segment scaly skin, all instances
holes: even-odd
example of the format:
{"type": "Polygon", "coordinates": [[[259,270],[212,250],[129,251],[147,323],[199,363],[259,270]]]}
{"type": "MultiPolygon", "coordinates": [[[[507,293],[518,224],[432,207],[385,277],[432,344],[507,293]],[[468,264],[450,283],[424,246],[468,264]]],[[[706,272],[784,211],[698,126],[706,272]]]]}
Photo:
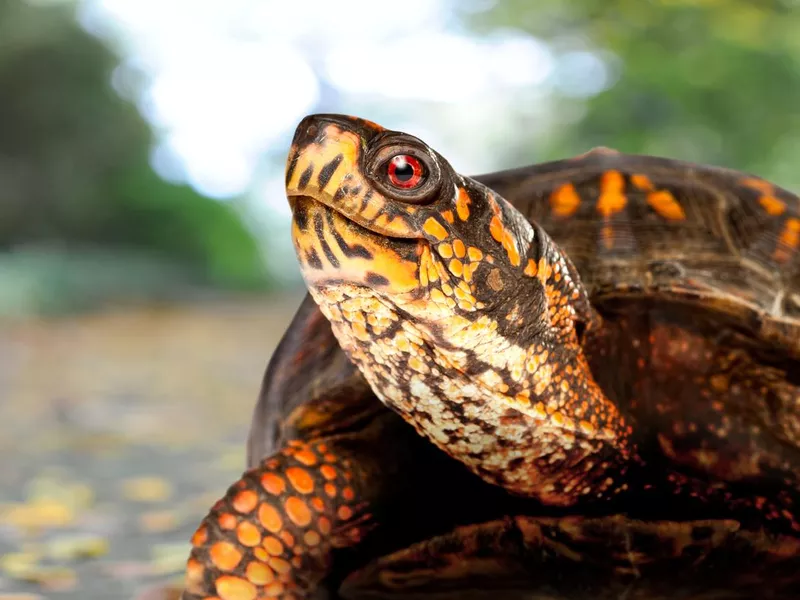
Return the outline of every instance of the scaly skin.
{"type": "Polygon", "coordinates": [[[317,117],[300,124],[287,167],[287,192],[294,209],[293,236],[306,282],[345,351],[384,402],[398,412],[424,436],[486,480],[515,493],[536,498],[553,505],[572,505],[588,493],[605,497],[614,495],[623,483],[609,477],[609,466],[631,462],[630,427],[594,381],[581,348],[581,335],[599,324],[573,267],[542,230],[535,228],[507,203],[476,182],[457,175],[442,158],[414,138],[388,132],[364,121],[317,117]],[[371,176],[388,157],[406,150],[420,156],[438,176],[424,200],[394,197],[371,176]]]}
{"type": "Polygon", "coordinates": [[[284,449],[244,475],[212,509],[192,538],[193,550],[187,566],[185,600],[197,600],[218,597],[222,600],[250,600],[269,598],[288,600],[304,598],[328,572],[333,548],[357,544],[373,524],[368,503],[364,502],[362,491],[368,484],[363,471],[342,452],[337,452],[333,443],[293,441],[284,449]]]}

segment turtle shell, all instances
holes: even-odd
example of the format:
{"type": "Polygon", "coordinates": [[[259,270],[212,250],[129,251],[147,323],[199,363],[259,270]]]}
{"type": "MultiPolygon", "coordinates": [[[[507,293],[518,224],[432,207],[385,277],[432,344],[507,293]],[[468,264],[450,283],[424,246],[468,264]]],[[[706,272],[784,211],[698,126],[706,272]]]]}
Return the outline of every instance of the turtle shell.
{"type": "Polygon", "coordinates": [[[537,222],[564,251],[577,268],[596,308],[619,299],[639,296],[680,302],[728,314],[732,325],[796,358],[800,353],[800,198],[762,179],[733,170],[656,157],[624,154],[601,147],[578,157],[480,176],[478,180],[505,198],[530,220],[537,222]]]}

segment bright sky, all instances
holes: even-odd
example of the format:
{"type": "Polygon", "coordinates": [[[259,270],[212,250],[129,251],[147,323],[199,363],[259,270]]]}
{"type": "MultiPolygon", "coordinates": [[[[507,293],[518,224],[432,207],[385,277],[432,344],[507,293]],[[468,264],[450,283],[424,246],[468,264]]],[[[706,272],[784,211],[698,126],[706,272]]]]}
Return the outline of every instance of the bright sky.
{"type": "MultiPolygon", "coordinates": [[[[186,181],[204,194],[221,198],[239,195],[252,187],[266,152],[281,154],[297,121],[317,109],[346,112],[352,105],[364,105],[363,99],[383,97],[390,113],[427,102],[466,105],[480,98],[544,82],[552,69],[552,57],[544,44],[517,32],[489,39],[472,38],[452,25],[452,6],[448,0],[409,0],[392,5],[371,0],[340,0],[335,3],[299,0],[83,0],[79,17],[86,29],[116,42],[127,59],[114,78],[118,89],[132,97],[161,136],[152,158],[156,169],[171,180],[186,181]],[[144,90],[129,90],[134,67],[145,72],[150,81],[144,90]],[[338,94],[333,98],[321,97],[321,78],[338,94]]],[[[285,210],[285,201],[278,199],[275,209],[285,210]]],[[[460,4],[486,4],[474,1],[460,4]]]]}

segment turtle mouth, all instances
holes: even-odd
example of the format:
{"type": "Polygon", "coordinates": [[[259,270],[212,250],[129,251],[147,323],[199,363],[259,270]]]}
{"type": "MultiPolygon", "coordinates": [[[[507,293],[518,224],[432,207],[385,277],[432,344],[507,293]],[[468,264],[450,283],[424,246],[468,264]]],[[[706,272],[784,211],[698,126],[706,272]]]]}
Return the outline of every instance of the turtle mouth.
{"type": "Polygon", "coordinates": [[[364,226],[349,216],[312,196],[297,194],[288,197],[293,216],[292,223],[292,236],[296,251],[306,283],[317,287],[347,283],[393,293],[405,293],[419,288],[418,265],[423,240],[391,237],[376,232],[364,226]]]}

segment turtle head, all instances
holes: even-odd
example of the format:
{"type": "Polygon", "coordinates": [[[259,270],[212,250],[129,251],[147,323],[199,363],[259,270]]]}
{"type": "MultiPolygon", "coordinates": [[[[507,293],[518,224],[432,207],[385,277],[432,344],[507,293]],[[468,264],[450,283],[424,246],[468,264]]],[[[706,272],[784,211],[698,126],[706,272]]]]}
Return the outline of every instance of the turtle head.
{"type": "Polygon", "coordinates": [[[524,298],[534,313],[536,301],[543,305],[544,287],[541,278],[523,276],[538,272],[538,264],[527,265],[535,228],[503,199],[473,179],[459,175],[441,155],[414,136],[385,129],[366,120],[336,115],[315,115],[305,118],[297,128],[287,164],[286,192],[293,209],[293,239],[306,283],[312,288],[366,287],[383,299],[422,319],[433,321],[453,315],[493,311],[511,297],[515,303],[524,298]],[[426,313],[417,315],[412,305],[417,305],[426,313]]]}
{"type": "Polygon", "coordinates": [[[551,491],[562,485],[559,465],[546,458],[563,439],[572,439],[584,406],[602,405],[602,396],[591,381],[581,347],[581,324],[592,311],[575,269],[545,233],[494,192],[473,179],[459,175],[443,157],[419,139],[360,119],[331,115],[309,116],[299,124],[287,163],[286,192],[293,210],[293,240],[308,289],[330,322],[336,338],[379,397],[437,445],[488,480],[518,492],[570,503],[572,497],[551,491]],[[543,425],[541,437],[531,441],[530,431],[543,425]],[[528,453],[510,449],[529,445],[528,453]]]}

